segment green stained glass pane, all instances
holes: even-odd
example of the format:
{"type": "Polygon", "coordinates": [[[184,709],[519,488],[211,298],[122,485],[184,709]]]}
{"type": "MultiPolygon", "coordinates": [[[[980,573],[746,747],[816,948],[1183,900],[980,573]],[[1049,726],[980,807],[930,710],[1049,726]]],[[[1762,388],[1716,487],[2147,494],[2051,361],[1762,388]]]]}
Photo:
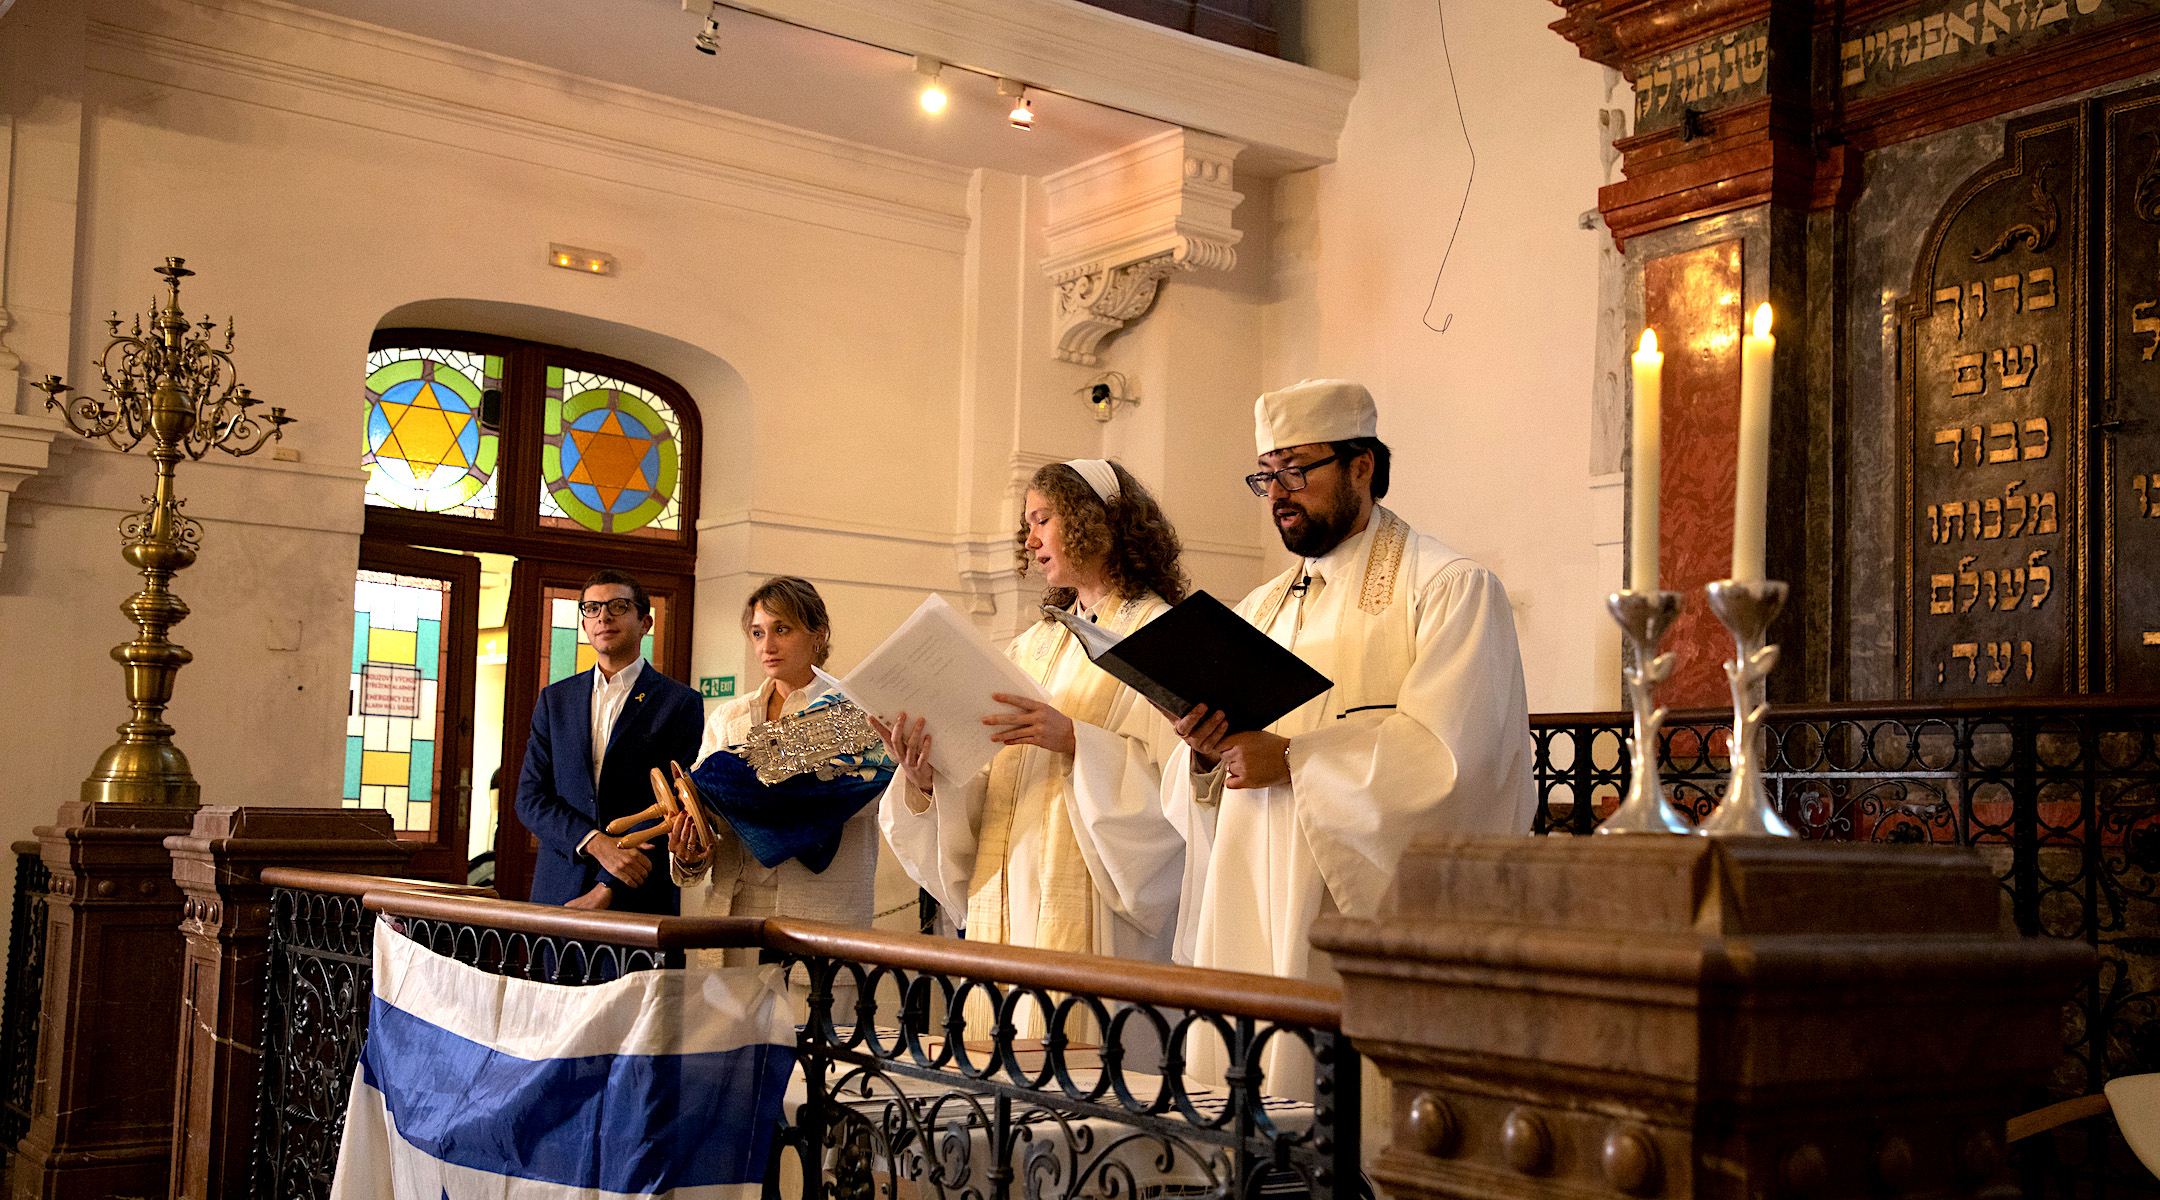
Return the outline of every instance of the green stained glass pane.
{"type": "Polygon", "coordinates": [[[649,389],[624,380],[574,368],[549,367],[545,408],[540,521],[542,526],[673,540],[681,529],[681,426],[677,415],[667,401],[649,389]]]}
{"type": "Polygon", "coordinates": [[[496,466],[499,456],[499,437],[480,423],[483,390],[501,388],[504,361],[501,356],[432,348],[385,348],[368,355],[363,467],[367,474],[366,502],[374,505],[487,519],[496,512],[496,466]]]}

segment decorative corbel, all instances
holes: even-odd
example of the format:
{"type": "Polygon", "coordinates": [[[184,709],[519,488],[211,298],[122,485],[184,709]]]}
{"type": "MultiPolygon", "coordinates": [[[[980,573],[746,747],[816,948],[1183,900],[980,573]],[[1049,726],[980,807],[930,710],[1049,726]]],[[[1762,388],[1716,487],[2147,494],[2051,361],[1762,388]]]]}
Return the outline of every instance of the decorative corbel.
{"type": "Polygon", "coordinates": [[[1162,280],[1182,270],[1234,268],[1240,233],[1231,218],[1243,196],[1232,188],[1233,163],[1244,144],[1192,130],[1174,129],[1046,177],[1049,211],[1045,232],[1049,250],[1043,266],[1057,294],[1053,318],[1053,354],[1060,360],[1093,367],[1101,341],[1148,311],[1162,280]]]}

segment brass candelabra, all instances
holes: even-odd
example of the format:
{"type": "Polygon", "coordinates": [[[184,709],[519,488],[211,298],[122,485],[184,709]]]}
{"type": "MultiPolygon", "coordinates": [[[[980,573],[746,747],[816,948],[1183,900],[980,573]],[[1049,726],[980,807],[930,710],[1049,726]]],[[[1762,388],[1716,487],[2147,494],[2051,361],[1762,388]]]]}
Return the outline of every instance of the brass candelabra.
{"type": "Polygon", "coordinates": [[[82,800],[95,803],[196,806],[201,791],[164,718],[180,670],[193,655],[169,639],[168,631],[191,611],[168,587],[174,574],[196,562],[202,527],[180,511],[185,502],[175,494],[176,465],[182,458],[201,459],[213,448],[238,457],[256,453],[294,419],[272,406],[265,417],[251,412],[261,402],[238,384],[232,360],[233,324],[228,316],[221,349],[212,343],[217,322],[207,318],[193,326],[180,308],[180,280],[192,274],[176,256],[155,271],[166,279],[168,294],[162,304],[153,298],[145,334],[143,316],[136,316],[131,333],[123,336],[117,311],[107,322],[112,337],[98,363],[110,407],[50,376],[35,384],[77,433],[127,452],[148,439],[156,474],[154,495],[144,497],[146,508],[121,520],[122,556],[140,572],[146,584],[120,607],[138,627],[137,637],[110,652],[122,664],[131,716],[81,787],[82,800]]]}

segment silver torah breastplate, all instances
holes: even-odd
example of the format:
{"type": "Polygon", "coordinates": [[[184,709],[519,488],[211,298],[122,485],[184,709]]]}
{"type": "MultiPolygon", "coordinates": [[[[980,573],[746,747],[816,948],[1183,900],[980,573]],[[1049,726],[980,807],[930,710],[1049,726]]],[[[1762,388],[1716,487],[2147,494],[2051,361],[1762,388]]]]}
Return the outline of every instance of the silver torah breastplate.
{"type": "Polygon", "coordinates": [[[753,728],[746,742],[735,750],[752,766],[760,782],[768,787],[813,769],[821,781],[831,781],[843,768],[833,760],[882,746],[863,711],[851,701],[844,700],[782,717],[753,728]]]}

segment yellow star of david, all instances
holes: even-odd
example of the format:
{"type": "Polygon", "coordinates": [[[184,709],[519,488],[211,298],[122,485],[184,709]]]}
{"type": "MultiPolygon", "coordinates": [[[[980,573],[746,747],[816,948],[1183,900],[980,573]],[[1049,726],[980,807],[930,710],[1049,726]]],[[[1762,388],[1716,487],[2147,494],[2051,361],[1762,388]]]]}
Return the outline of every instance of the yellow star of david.
{"type": "Polygon", "coordinates": [[[623,429],[619,412],[609,411],[598,429],[590,431],[570,429],[567,434],[578,454],[578,462],[566,478],[570,481],[589,484],[599,492],[604,510],[611,511],[623,490],[656,490],[657,485],[643,466],[644,459],[659,439],[631,435],[623,429]]]}
{"type": "Polygon", "coordinates": [[[404,403],[383,402],[382,407],[390,427],[379,455],[404,459],[416,481],[425,482],[441,467],[452,466],[464,468],[470,465],[459,439],[472,419],[471,412],[446,411],[437,394],[438,384],[424,380],[412,398],[404,403]]]}

